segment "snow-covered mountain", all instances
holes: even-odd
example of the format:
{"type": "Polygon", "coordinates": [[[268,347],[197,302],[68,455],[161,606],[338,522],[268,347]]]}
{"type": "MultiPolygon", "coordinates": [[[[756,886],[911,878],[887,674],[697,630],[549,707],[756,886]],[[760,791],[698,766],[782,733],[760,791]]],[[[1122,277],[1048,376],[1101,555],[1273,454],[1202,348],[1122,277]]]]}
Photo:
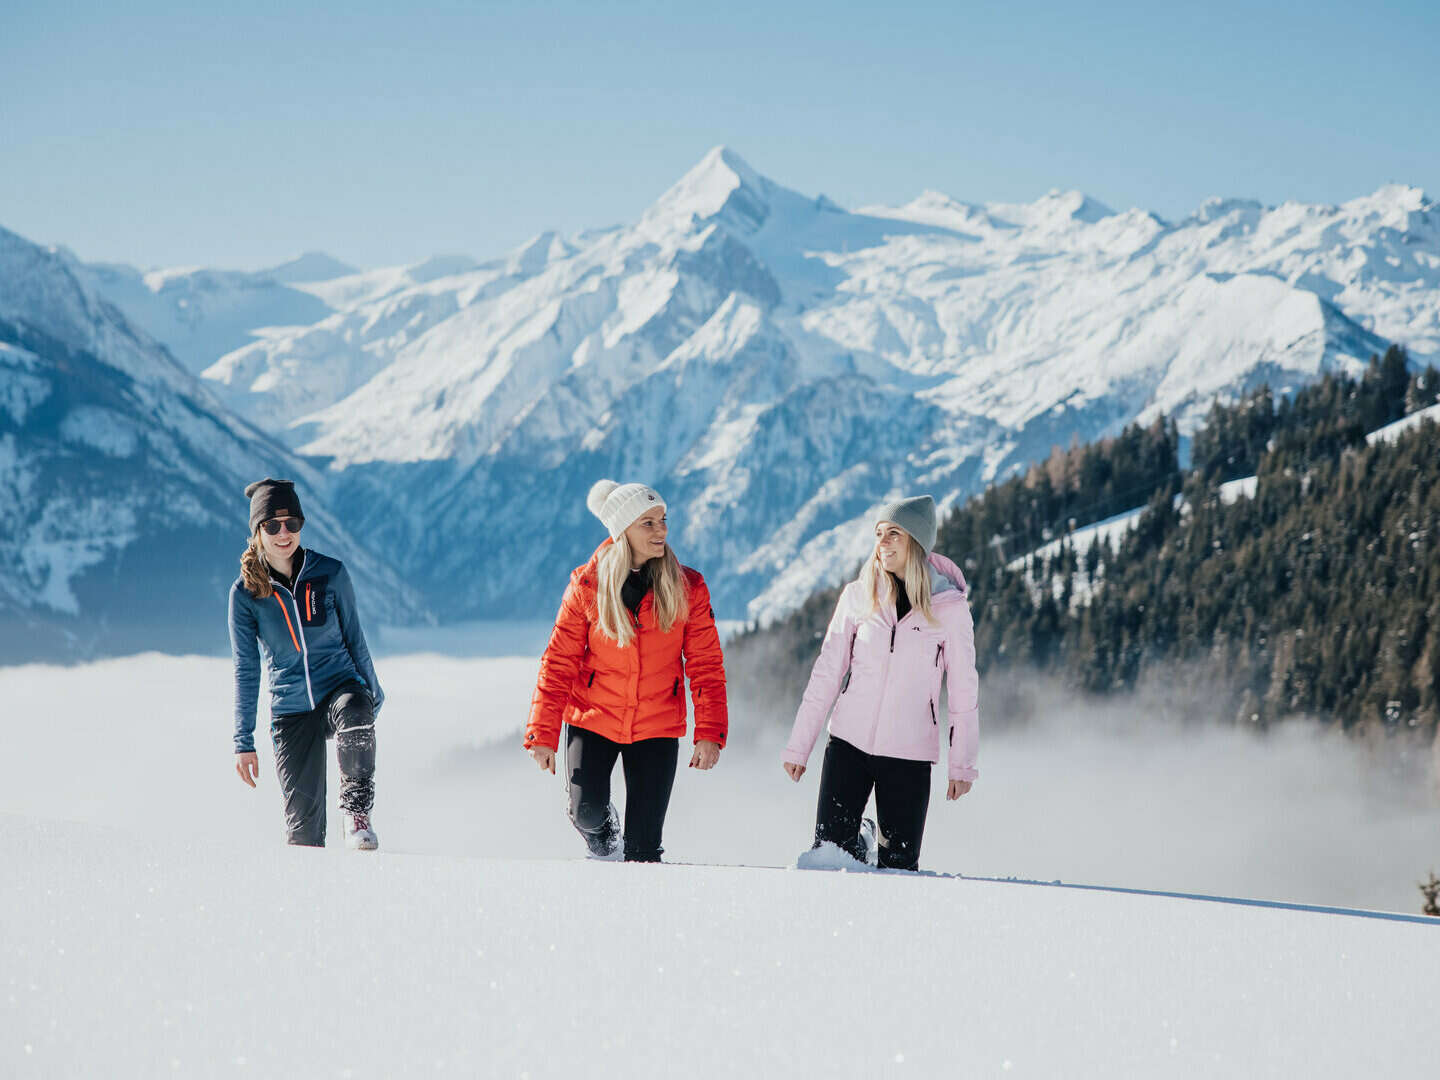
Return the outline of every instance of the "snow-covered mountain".
{"type": "Polygon", "coordinates": [[[424,610],[414,593],[328,510],[326,476],[266,435],[230,414],[201,383],[94,290],[71,258],[0,230],[0,470],[0,492],[6,508],[0,551],[8,571],[0,579],[0,644],[9,663],[30,656],[136,648],[203,649],[224,643],[224,590],[235,576],[246,531],[245,483],[267,474],[293,476],[307,489],[309,524],[315,543],[344,551],[365,583],[368,604],[379,616],[409,620],[424,610]]]}
{"type": "Polygon", "coordinates": [[[1031,204],[970,205],[930,192],[906,206],[847,210],[777,185],[722,147],[709,153],[634,224],[562,238],[547,233],[504,259],[366,272],[297,287],[330,311],[311,325],[256,331],[256,340],[220,358],[204,372],[229,406],[303,453],[329,459],[341,511],[416,553],[411,577],[449,617],[552,607],[566,569],[587,555],[599,531],[583,509],[583,492],[599,475],[647,479],[668,495],[681,557],[705,570],[723,616],[771,617],[850,569],[866,548],[858,523],[868,509],[900,491],[929,490],[949,504],[1074,438],[1093,439],[1164,410],[1192,425],[1216,393],[1237,393],[1263,380],[1285,388],[1334,369],[1352,370],[1393,341],[1422,362],[1440,357],[1440,210],[1416,189],[1392,186],[1339,206],[1213,200],[1174,224],[1137,209],[1118,214],[1079,193],[1053,193],[1031,204]]]}
{"type": "Polygon", "coordinates": [[[186,369],[198,374],[219,356],[246,345],[272,327],[314,324],[332,311],[322,296],[305,290],[306,283],[317,287],[334,278],[355,274],[354,269],[322,253],[308,253],[264,271],[246,272],[187,267],[145,271],[121,264],[83,264],[63,250],[56,251],[73,273],[120,310],[129,322],[165,344],[186,369]]]}

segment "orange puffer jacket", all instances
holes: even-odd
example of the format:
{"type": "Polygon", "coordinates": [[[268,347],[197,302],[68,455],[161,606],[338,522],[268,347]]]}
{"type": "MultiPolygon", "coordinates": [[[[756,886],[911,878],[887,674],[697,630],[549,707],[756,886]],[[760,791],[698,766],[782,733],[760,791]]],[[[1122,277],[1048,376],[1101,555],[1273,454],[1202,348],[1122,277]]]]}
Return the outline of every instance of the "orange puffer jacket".
{"type": "Polygon", "coordinates": [[[683,737],[688,729],[684,682],[688,673],[695,712],[695,741],[708,740],[724,745],[729,728],[723,655],[707,586],[699,572],[683,567],[689,602],[689,617],[663,633],[657,622],[653,592],[647,593],[638,609],[636,638],[625,648],[603,634],[598,626],[597,567],[599,556],[612,541],[605,540],[586,564],[573,571],[541,664],[524,741],[525,748],[542,747],[557,749],[562,722],[586,729],[623,744],[656,737],[683,737]]]}

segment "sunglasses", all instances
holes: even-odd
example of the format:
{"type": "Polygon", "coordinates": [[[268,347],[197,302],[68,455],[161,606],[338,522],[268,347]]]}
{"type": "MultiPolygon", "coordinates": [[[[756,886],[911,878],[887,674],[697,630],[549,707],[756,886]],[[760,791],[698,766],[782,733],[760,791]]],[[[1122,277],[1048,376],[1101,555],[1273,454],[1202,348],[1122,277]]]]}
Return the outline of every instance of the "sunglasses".
{"type": "Polygon", "coordinates": [[[276,518],[270,519],[262,523],[262,527],[266,534],[273,536],[278,535],[282,529],[292,534],[298,534],[303,527],[304,519],[292,517],[283,519],[276,518]]]}

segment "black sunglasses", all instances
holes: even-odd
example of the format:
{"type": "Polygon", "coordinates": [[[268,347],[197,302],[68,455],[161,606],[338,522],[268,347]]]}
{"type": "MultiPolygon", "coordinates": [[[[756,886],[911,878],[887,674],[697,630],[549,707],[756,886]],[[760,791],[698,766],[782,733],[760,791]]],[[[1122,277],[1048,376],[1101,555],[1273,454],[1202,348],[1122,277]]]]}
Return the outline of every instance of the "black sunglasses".
{"type": "Polygon", "coordinates": [[[292,534],[298,534],[305,523],[303,518],[291,517],[289,518],[272,518],[262,523],[262,527],[266,534],[274,536],[279,534],[282,528],[292,534]]]}

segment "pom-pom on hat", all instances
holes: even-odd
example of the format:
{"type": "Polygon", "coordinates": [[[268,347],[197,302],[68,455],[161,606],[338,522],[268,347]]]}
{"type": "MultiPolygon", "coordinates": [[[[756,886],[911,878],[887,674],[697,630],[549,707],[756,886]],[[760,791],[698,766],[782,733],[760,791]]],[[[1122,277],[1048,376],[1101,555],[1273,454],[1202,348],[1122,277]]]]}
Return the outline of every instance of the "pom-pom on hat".
{"type": "Polygon", "coordinates": [[[643,484],[635,483],[621,485],[612,480],[605,479],[596,482],[591,488],[587,497],[587,506],[601,521],[610,533],[612,539],[618,539],[643,513],[656,506],[666,508],[666,502],[655,490],[643,484]]]}
{"type": "Polygon", "coordinates": [[[936,506],[930,494],[897,500],[879,508],[872,518],[872,524],[877,525],[881,522],[887,521],[895,523],[916,540],[928,555],[933,551],[937,535],[936,506]]]}
{"type": "Polygon", "coordinates": [[[250,529],[252,533],[262,523],[282,511],[287,511],[291,516],[303,519],[304,515],[292,481],[267,478],[251,483],[245,489],[245,496],[250,499],[250,529]]]}

